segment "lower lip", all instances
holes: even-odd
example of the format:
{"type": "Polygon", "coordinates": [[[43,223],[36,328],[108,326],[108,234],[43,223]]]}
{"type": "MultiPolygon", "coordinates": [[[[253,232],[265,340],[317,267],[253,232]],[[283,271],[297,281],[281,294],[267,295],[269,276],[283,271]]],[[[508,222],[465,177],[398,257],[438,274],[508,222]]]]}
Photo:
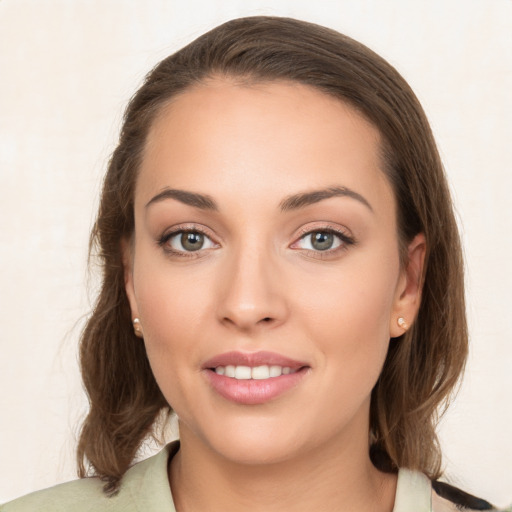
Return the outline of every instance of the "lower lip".
{"type": "Polygon", "coordinates": [[[245,380],[232,378],[220,375],[209,369],[204,371],[207,378],[210,384],[216,392],[224,398],[235,403],[246,405],[253,405],[262,404],[278,397],[296,386],[304,377],[308,371],[308,368],[304,367],[293,373],[289,374],[262,380],[252,379],[245,380]]]}

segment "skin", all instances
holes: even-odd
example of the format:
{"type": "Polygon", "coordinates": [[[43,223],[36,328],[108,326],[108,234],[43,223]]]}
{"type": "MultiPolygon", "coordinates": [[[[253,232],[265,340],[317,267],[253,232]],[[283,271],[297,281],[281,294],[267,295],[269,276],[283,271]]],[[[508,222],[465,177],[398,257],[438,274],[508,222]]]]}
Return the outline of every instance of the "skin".
{"type": "Polygon", "coordinates": [[[134,318],[139,318],[150,363],[160,389],[179,417],[181,448],[170,464],[170,482],[177,510],[326,510],[392,511],[397,477],[381,473],[371,464],[368,454],[369,407],[371,391],[381,371],[391,339],[405,332],[396,322],[402,316],[410,326],[419,306],[425,241],[421,233],[409,244],[407,265],[400,267],[394,196],[379,159],[380,133],[350,106],[308,87],[292,83],[273,83],[244,86],[219,78],[184,92],[163,109],[151,129],[136,186],[134,241],[125,245],[126,289],[134,318]],[[213,356],[232,350],[247,352],[269,350],[306,363],[309,368],[299,384],[278,397],[260,405],[240,405],[220,396],[204,377],[203,363],[213,356]],[[336,186],[349,188],[361,197],[333,196],[303,207],[284,211],[278,206],[290,195],[336,186]],[[183,251],[179,235],[159,244],[168,232],[201,228],[208,237],[202,249],[179,256],[168,251],[173,248],[183,251]],[[167,189],[178,189],[206,195],[218,204],[216,212],[191,206],[171,197],[153,199],[167,189]],[[353,244],[334,237],[334,249],[318,251],[307,232],[337,229],[353,244]]]}

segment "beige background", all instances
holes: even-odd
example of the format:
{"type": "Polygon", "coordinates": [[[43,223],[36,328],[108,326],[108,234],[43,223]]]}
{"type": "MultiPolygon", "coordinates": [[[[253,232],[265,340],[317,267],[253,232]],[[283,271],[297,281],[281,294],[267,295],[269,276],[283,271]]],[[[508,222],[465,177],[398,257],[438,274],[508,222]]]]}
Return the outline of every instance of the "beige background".
{"type": "Polygon", "coordinates": [[[334,1],[290,0],[187,0],[0,0],[0,436],[0,501],[75,477],[73,459],[78,420],[86,409],[76,366],[76,344],[81,323],[94,295],[94,279],[88,279],[86,271],[87,240],[103,170],[116,137],[123,108],[146,72],[160,59],[209,28],[232,17],[257,14],[288,15],[331,26],[367,44],[394,64],[415,89],[429,116],[443,156],[460,220],[467,260],[469,314],[472,345],[468,371],[461,393],[440,427],[449,477],[458,485],[503,505],[512,501],[512,446],[510,439],[512,420],[512,315],[509,296],[512,289],[512,217],[510,213],[512,182],[512,0],[338,0],[334,1]]]}

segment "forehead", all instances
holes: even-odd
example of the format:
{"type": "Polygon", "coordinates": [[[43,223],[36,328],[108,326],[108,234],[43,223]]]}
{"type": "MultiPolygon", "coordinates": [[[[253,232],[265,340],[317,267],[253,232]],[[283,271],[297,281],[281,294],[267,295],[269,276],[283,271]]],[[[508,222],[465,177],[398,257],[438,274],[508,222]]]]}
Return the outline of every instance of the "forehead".
{"type": "Polygon", "coordinates": [[[352,107],[337,99],[308,86],[287,82],[242,85],[226,80],[217,79],[192,88],[177,96],[163,108],[155,120],[149,132],[137,187],[137,195],[146,198],[166,187],[183,188],[221,197],[235,194],[239,201],[253,202],[257,196],[275,200],[294,191],[340,185],[361,191],[378,201],[384,196],[393,201],[390,188],[382,169],[379,131],[352,107]]]}

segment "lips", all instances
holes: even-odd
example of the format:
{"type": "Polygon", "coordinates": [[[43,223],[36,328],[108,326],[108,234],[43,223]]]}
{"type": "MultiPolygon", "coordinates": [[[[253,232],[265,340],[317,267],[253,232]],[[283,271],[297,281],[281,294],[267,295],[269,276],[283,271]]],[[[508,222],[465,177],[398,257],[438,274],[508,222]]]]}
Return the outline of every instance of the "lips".
{"type": "Polygon", "coordinates": [[[277,365],[297,369],[304,366],[307,366],[307,363],[298,361],[281,355],[277,353],[267,351],[251,352],[245,352],[231,351],[215,356],[204,363],[203,368],[213,368],[220,366],[235,365],[233,366],[241,365],[253,367],[264,365],[277,365]]]}
{"type": "Polygon", "coordinates": [[[262,351],[253,353],[237,352],[229,352],[213,357],[203,365],[203,373],[214,391],[226,399],[237,404],[252,405],[262,404],[275,399],[298,385],[311,369],[307,363],[291,359],[276,353],[262,351]]]}

